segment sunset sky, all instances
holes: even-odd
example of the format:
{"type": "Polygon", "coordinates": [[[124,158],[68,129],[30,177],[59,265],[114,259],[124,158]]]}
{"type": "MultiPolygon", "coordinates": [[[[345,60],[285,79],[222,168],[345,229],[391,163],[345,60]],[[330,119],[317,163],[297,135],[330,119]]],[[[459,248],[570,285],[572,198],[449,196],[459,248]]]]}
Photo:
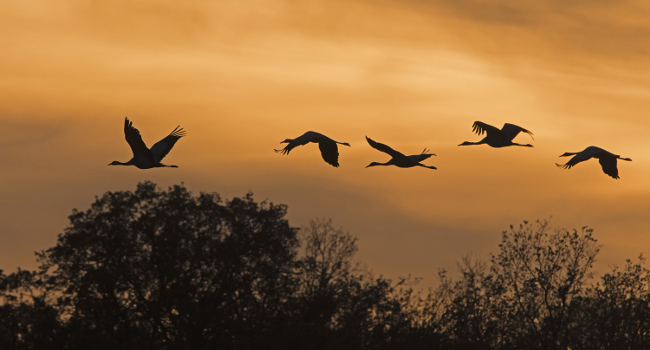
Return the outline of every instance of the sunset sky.
{"type": "Polygon", "coordinates": [[[135,190],[138,181],[151,180],[163,188],[183,182],[192,192],[219,192],[224,199],[253,192],[256,199],[288,204],[290,224],[303,227],[312,218],[326,217],[360,239],[358,258],[377,274],[393,277],[410,274],[424,278],[422,287],[435,285],[438,268],[452,269],[466,253],[482,258],[497,250],[501,232],[511,224],[550,218],[552,227],[591,227],[602,248],[596,268],[598,274],[650,250],[650,23],[650,2],[643,0],[600,1],[588,0],[307,0],[301,1],[209,0],[30,1],[8,0],[0,8],[0,162],[0,269],[36,268],[33,252],[53,247],[73,208],[84,210],[105,191],[135,190]],[[128,161],[132,156],[122,130],[127,115],[150,147],[180,124],[187,132],[164,160],[180,168],[140,170],[134,167],[107,167],[112,160],[128,161]],[[534,148],[457,147],[462,142],[482,139],[471,131],[476,119],[500,128],[506,121],[533,131],[535,140],[522,133],[513,141],[534,144],[534,148]],[[298,147],[288,157],[273,152],[285,138],[294,138],[311,129],[352,145],[340,148],[340,169],[324,163],[315,144],[298,147]],[[569,159],[557,157],[566,151],[577,152],[593,144],[634,161],[619,163],[620,181],[606,176],[595,159],[565,171],[554,166],[569,159]],[[364,167],[373,161],[386,162],[390,157],[369,147],[365,135],[409,155],[427,148],[438,155],[423,162],[439,169],[364,167]]]}

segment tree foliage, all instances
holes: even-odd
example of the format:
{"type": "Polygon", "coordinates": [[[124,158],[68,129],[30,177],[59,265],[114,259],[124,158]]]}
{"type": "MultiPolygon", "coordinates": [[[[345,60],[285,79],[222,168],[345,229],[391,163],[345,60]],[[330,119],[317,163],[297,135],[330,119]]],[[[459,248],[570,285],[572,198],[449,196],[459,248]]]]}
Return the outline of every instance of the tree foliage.
{"type": "Polygon", "coordinates": [[[283,218],[287,207],[270,203],[256,203],[251,195],[222,202],[218,195],[203,193],[194,198],[183,186],[174,186],[168,191],[159,191],[153,183],[141,183],[135,192],[110,192],[101,197],[86,211],[74,211],[70,218],[71,224],[59,238],[57,245],[46,252],[44,258],[63,295],[59,304],[68,309],[69,323],[77,325],[70,341],[82,347],[97,342],[107,349],[124,348],[192,348],[199,349],[250,341],[249,335],[255,330],[261,332],[269,331],[283,304],[293,292],[291,282],[297,241],[296,232],[283,218]]]}
{"type": "Polygon", "coordinates": [[[8,276],[2,275],[4,323],[0,323],[0,340],[10,348],[48,348],[36,345],[47,341],[49,346],[70,349],[256,349],[269,347],[305,349],[356,348],[381,342],[384,332],[375,332],[383,317],[398,305],[393,300],[394,287],[388,279],[374,277],[351,261],[358,248],[356,238],[332,226],[331,221],[314,221],[302,233],[285,219],[287,206],[254,201],[252,194],[224,201],[216,193],[202,193],[195,197],[181,184],[164,191],[145,181],[134,191],[107,192],[84,211],[73,210],[69,224],[54,247],[38,254],[41,266],[37,272],[19,271],[8,276]],[[49,321],[53,326],[45,331],[49,321]],[[305,248],[300,252],[301,240],[305,248]]]}
{"type": "Polygon", "coordinates": [[[627,260],[625,266],[621,269],[614,267],[611,272],[605,274],[597,284],[588,288],[586,293],[587,297],[582,299],[578,308],[582,322],[578,324],[579,328],[576,331],[583,335],[574,339],[574,349],[650,349],[650,271],[645,266],[645,259],[641,254],[637,263],[627,260]]]}
{"type": "Polygon", "coordinates": [[[503,232],[498,254],[490,256],[488,263],[465,258],[459,266],[462,278],[453,282],[443,270],[438,294],[444,301],[444,312],[438,322],[429,327],[442,334],[451,348],[502,349],[646,349],[650,330],[648,302],[650,298],[648,270],[641,265],[628,262],[623,272],[616,270],[603,276],[601,283],[590,284],[592,276],[591,269],[600,248],[591,229],[584,227],[580,230],[551,229],[548,221],[538,221],[533,224],[527,222],[503,232]]]}
{"type": "Polygon", "coordinates": [[[600,248],[591,229],[572,230],[552,229],[547,221],[527,222],[503,232],[498,251],[486,260],[466,257],[459,263],[459,274],[454,280],[446,270],[439,271],[439,287],[426,291],[413,289],[419,279],[401,278],[395,282],[374,274],[353,259],[358,249],[357,238],[325,219],[314,220],[300,230],[286,221],[287,206],[255,201],[252,194],[224,201],[216,193],[191,194],[182,184],[163,191],[150,182],[139,183],[136,191],[107,192],[84,211],[73,210],[68,228],[58,237],[57,245],[36,255],[42,266],[35,271],[19,270],[8,275],[0,271],[0,349],[440,349],[650,349],[650,273],[642,257],[593,280],[591,269],[600,248]]]}

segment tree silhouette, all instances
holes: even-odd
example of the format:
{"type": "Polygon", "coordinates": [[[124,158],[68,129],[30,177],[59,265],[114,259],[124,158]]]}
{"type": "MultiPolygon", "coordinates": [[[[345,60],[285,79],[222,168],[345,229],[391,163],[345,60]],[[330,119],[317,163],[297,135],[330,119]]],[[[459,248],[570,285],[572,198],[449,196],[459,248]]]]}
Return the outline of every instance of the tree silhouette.
{"type": "Polygon", "coordinates": [[[503,294],[505,303],[500,305],[508,310],[507,318],[526,325],[523,337],[532,340],[530,345],[544,349],[566,349],[572,326],[576,318],[576,308],[572,300],[582,295],[583,289],[599,249],[592,235],[592,230],[585,227],[580,231],[557,230],[551,235],[548,221],[537,221],[537,228],[528,224],[520,225],[518,230],[504,231],[499,254],[492,257],[492,271],[507,292],[503,294]]]}
{"type": "Polygon", "coordinates": [[[283,304],[293,293],[292,277],[297,244],[296,231],[284,218],[286,206],[254,202],[251,195],[222,202],[218,195],[203,193],[194,198],[183,186],[174,186],[168,191],[157,190],[155,184],[146,182],[138,185],[136,191],[107,192],[86,211],[74,211],[70,218],[71,224],[59,238],[57,245],[46,252],[44,257],[62,294],[61,306],[66,308],[75,332],[69,340],[80,348],[101,347],[108,349],[178,348],[197,349],[246,345],[257,340],[250,334],[263,334],[270,329],[283,310],[283,304]]]}
{"type": "Polygon", "coordinates": [[[59,311],[54,305],[42,273],[18,269],[18,271],[6,276],[0,269],[0,298],[2,302],[0,306],[0,349],[39,349],[60,348],[62,326],[60,322],[59,311]]]}
{"type": "Polygon", "coordinates": [[[68,228],[59,236],[56,246],[36,254],[41,265],[36,271],[19,270],[8,275],[0,271],[0,349],[404,349],[650,349],[650,271],[644,267],[644,257],[603,275],[595,284],[589,282],[592,265],[599,250],[591,230],[551,230],[548,221],[526,222],[503,233],[499,251],[487,261],[466,257],[458,264],[461,275],[456,281],[440,270],[440,286],[427,292],[412,288],[419,279],[401,278],[396,282],[375,275],[353,258],[358,249],[356,238],[325,219],[313,220],[301,230],[290,226],[285,218],[287,206],[253,200],[252,194],[224,201],[215,193],[202,193],[195,197],[181,184],[162,191],[150,182],[139,183],[135,191],[106,192],[85,211],[73,210],[68,228]]]}
{"type": "Polygon", "coordinates": [[[644,266],[645,258],[641,255],[637,264],[628,259],[622,271],[617,266],[610,272],[603,275],[600,282],[588,288],[586,297],[580,300],[581,304],[578,309],[582,320],[579,324],[578,335],[574,338],[572,349],[650,349],[650,271],[644,266]]]}
{"type": "Polygon", "coordinates": [[[516,229],[512,225],[510,231],[504,231],[499,253],[491,256],[489,264],[465,259],[460,266],[462,279],[454,283],[444,279],[440,288],[447,289],[440,295],[448,295],[450,300],[440,326],[442,331],[456,346],[482,349],[567,349],[573,338],[576,325],[582,321],[578,309],[586,293],[584,286],[590,275],[589,271],[599,250],[591,230],[586,228],[581,231],[556,230],[552,234],[548,221],[537,221],[535,226],[525,222],[516,229]]]}
{"type": "Polygon", "coordinates": [[[321,349],[375,349],[386,348],[401,335],[402,331],[410,327],[410,321],[403,310],[407,303],[405,299],[411,290],[403,291],[398,289],[407,284],[408,279],[402,279],[395,284],[381,276],[377,277],[352,259],[358,249],[357,238],[339,228],[334,228],[331,219],[311,220],[309,226],[302,229],[300,238],[303,246],[303,254],[299,262],[299,290],[293,304],[300,309],[298,323],[293,329],[300,334],[299,340],[300,348],[321,349]]]}
{"type": "Polygon", "coordinates": [[[381,277],[376,278],[351,260],[357,249],[356,238],[340,229],[334,229],[330,220],[315,220],[298,236],[299,230],[290,226],[285,218],[287,206],[253,201],[252,194],[224,201],[215,193],[202,193],[195,197],[181,184],[162,191],[150,182],[143,182],[133,191],[106,192],[85,211],[73,210],[69,225],[53,247],[39,254],[41,266],[37,272],[23,271],[2,277],[6,292],[3,313],[9,316],[0,326],[0,338],[13,348],[119,349],[257,349],[261,348],[304,349],[343,349],[378,348],[406,322],[399,316],[403,306],[397,296],[396,285],[381,277]],[[17,296],[30,292],[28,302],[19,302],[17,296]],[[36,329],[48,322],[54,322],[49,331],[36,329]],[[36,346],[40,340],[49,346],[36,346]]]}
{"type": "Polygon", "coordinates": [[[333,322],[341,301],[337,299],[342,296],[342,291],[346,289],[347,285],[352,277],[352,263],[351,259],[357,250],[356,239],[341,229],[334,229],[331,220],[312,220],[309,227],[302,229],[302,239],[304,247],[304,256],[301,260],[301,288],[302,298],[307,302],[305,315],[307,323],[313,323],[323,327],[333,322]]]}

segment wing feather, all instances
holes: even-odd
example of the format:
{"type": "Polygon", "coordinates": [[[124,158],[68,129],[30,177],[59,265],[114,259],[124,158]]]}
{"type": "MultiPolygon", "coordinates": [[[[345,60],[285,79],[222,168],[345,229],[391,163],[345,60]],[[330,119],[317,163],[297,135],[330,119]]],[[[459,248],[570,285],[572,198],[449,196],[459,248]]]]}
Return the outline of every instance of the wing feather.
{"type": "Polygon", "coordinates": [[[585,161],[593,157],[582,153],[578,153],[578,154],[574,156],[565,164],[563,166],[564,169],[569,169],[574,166],[581,162],[585,161]]]}
{"type": "Polygon", "coordinates": [[[511,141],[521,132],[523,132],[529,134],[534,141],[533,134],[533,133],[529,131],[528,130],[516,125],[508,123],[507,123],[505,124],[504,124],[501,130],[505,138],[511,141]]]}
{"type": "Polygon", "coordinates": [[[182,137],[186,135],[186,132],[178,125],[170,134],[155,144],[151,148],[151,152],[155,160],[159,162],[168,154],[178,140],[182,137]]]}
{"type": "Polygon", "coordinates": [[[132,150],[134,159],[140,159],[153,162],[153,156],[150,150],[148,149],[143,141],[139,131],[137,128],[133,127],[132,122],[125,118],[124,132],[127,143],[129,144],[132,150]]]}
{"type": "Polygon", "coordinates": [[[588,160],[606,151],[600,148],[594,146],[590,146],[573,156],[566,164],[562,165],[556,164],[565,169],[569,169],[574,166],[581,162],[588,160]]]}
{"type": "Polygon", "coordinates": [[[500,134],[501,132],[500,130],[493,126],[479,121],[475,121],[473,125],[473,129],[472,129],[476,134],[481,135],[485,133],[490,134],[500,134]]]}
{"type": "Polygon", "coordinates": [[[608,175],[615,179],[619,179],[618,171],[617,166],[617,159],[614,157],[605,156],[607,157],[603,157],[599,158],[599,162],[601,165],[603,172],[608,175]]]}
{"type": "Polygon", "coordinates": [[[384,144],[380,143],[377,142],[371,139],[366,136],[367,141],[370,145],[372,147],[382,152],[386,153],[394,158],[407,158],[405,155],[400,152],[396,151],[390,147],[384,144]]]}
{"type": "Polygon", "coordinates": [[[319,148],[321,152],[321,155],[324,161],[331,165],[335,167],[339,167],[338,157],[339,159],[339,154],[337,145],[334,141],[328,140],[321,140],[319,143],[319,148]]]}
{"type": "Polygon", "coordinates": [[[290,140],[287,145],[283,148],[275,151],[287,155],[293,149],[298,146],[305,145],[310,142],[317,142],[318,139],[328,139],[324,135],[312,131],[308,131],[302,135],[292,140],[288,139],[286,140],[290,140]]]}

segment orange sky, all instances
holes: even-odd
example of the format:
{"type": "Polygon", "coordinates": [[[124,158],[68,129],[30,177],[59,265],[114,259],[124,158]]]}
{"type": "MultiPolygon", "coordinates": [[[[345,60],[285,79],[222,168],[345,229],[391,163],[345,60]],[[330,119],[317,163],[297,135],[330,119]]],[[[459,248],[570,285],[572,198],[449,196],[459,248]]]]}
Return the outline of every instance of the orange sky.
{"type": "Polygon", "coordinates": [[[28,2],[4,1],[0,13],[0,128],[4,131],[0,143],[0,269],[35,268],[33,252],[53,246],[73,208],[86,209],[96,196],[110,190],[134,190],[138,181],[151,180],[164,187],[182,182],[192,191],[215,191],[227,198],[253,191],[257,199],[289,204],[289,219],[295,226],[305,225],[310,218],[327,217],[361,239],[358,257],[377,273],[392,277],[409,274],[424,277],[423,286],[434,285],[437,268],[452,268],[468,252],[481,257],[496,251],[501,232],[511,224],[552,217],[552,225],[576,229],[588,224],[602,245],[598,273],[648,250],[650,215],[650,154],[648,104],[650,93],[650,4],[646,1],[550,1],[422,0],[188,1],[154,0],[28,2]],[[143,170],[106,165],[114,160],[127,161],[131,155],[122,130],[124,116],[131,118],[149,146],[181,124],[188,133],[164,160],[180,168],[143,170]],[[522,134],[514,142],[533,143],[535,148],[456,147],[460,142],[480,140],[470,129],[476,119],[499,127],[508,121],[533,131],[535,141],[522,134]],[[338,170],[321,161],[316,144],[295,149],[289,157],[273,153],[283,139],[296,137],[311,129],[353,146],[342,150],[338,170]],[[634,160],[619,165],[620,181],[603,174],[595,159],[564,172],[553,165],[564,151],[580,151],[593,144],[634,160]],[[389,157],[369,147],[364,135],[411,155],[426,147],[438,155],[423,162],[439,169],[363,168],[372,161],[385,162],[389,157]]]}

